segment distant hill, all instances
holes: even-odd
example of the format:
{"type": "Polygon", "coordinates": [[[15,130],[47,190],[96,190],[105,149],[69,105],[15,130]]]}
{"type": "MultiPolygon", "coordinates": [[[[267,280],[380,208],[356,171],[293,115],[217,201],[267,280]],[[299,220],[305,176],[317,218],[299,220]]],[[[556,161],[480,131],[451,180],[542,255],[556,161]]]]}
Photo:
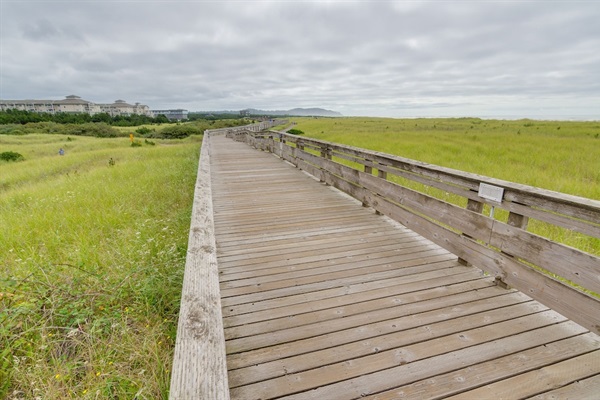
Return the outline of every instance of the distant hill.
{"type": "Polygon", "coordinates": [[[288,110],[263,110],[250,108],[239,111],[228,110],[220,111],[213,111],[209,112],[205,111],[199,112],[194,112],[192,113],[205,114],[209,113],[212,114],[230,114],[257,115],[280,116],[312,116],[335,117],[339,117],[344,116],[340,113],[335,111],[319,108],[296,108],[288,110]]]}

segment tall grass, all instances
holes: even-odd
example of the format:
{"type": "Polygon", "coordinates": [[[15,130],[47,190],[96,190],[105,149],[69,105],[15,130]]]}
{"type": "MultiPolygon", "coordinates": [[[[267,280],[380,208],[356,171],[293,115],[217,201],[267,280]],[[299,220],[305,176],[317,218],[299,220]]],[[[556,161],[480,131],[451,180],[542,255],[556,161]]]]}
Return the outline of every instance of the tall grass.
{"type": "Polygon", "coordinates": [[[310,137],[384,152],[447,167],[593,199],[600,199],[600,122],[537,121],[525,120],[511,121],[470,119],[466,118],[452,119],[396,119],[374,118],[294,118],[298,129],[302,130],[310,137]]]}
{"type": "MultiPolygon", "coordinates": [[[[464,171],[593,199],[600,200],[600,122],[537,121],[525,120],[509,121],[462,118],[456,119],[395,119],[373,118],[295,118],[296,126],[309,137],[383,152],[464,171]]],[[[532,220],[529,226],[530,231],[553,240],[575,247],[590,253],[600,255],[600,239],[595,238],[532,220]]],[[[466,199],[402,179],[391,177],[393,181],[465,208],[466,199]]],[[[497,210],[494,218],[506,221],[508,213],[497,210]]],[[[485,208],[484,213],[489,214],[489,207],[485,208]]],[[[345,160],[335,160],[349,165],[345,160]]]]}
{"type": "Polygon", "coordinates": [[[0,151],[11,150],[24,154],[26,162],[0,164],[0,263],[3,272],[0,276],[0,398],[19,399],[119,398],[158,399],[167,397],[172,353],[198,157],[199,142],[196,137],[177,142],[160,142],[155,146],[131,147],[128,138],[106,139],[79,137],[69,140],[65,136],[28,135],[15,137],[0,136],[0,151]],[[65,149],[66,155],[58,156],[59,146],[65,149]]]}

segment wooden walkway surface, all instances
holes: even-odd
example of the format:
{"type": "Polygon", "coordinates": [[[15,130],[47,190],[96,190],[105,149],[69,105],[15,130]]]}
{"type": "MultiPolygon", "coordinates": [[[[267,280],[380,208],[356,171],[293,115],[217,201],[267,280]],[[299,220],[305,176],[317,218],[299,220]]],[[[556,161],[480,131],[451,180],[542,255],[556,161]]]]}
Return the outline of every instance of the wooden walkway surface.
{"type": "Polygon", "coordinates": [[[230,393],[232,399],[341,399],[444,398],[489,399],[534,397],[538,399],[600,398],[600,338],[516,290],[501,289],[478,269],[459,264],[455,256],[422,237],[318,181],[276,157],[216,134],[211,139],[211,172],[216,241],[230,393]]]}

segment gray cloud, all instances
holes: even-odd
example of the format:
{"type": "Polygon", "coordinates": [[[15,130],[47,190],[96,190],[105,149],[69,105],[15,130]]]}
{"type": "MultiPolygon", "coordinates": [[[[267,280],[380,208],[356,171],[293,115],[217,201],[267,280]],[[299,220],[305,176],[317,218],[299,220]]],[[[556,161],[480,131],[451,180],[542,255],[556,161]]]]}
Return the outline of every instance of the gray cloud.
{"type": "Polygon", "coordinates": [[[1,6],[0,65],[0,99],[57,98],[74,93],[92,101],[105,102],[119,98],[145,103],[154,108],[184,107],[190,110],[238,109],[249,107],[273,109],[315,106],[335,109],[349,115],[426,116],[438,115],[513,116],[557,118],[576,115],[600,118],[600,40],[600,3],[571,1],[541,2],[498,2],[292,1],[58,1],[4,1],[1,6]]]}

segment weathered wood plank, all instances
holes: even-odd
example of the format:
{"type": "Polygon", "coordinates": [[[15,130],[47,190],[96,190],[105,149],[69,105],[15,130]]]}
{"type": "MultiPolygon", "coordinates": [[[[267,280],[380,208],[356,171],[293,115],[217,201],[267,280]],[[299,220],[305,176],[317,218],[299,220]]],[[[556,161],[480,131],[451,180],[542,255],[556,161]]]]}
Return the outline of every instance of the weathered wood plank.
{"type": "MultiPolygon", "coordinates": [[[[467,292],[441,299],[437,298],[405,306],[401,305],[390,309],[379,310],[365,314],[360,314],[336,320],[315,323],[239,339],[228,340],[226,344],[228,356],[228,362],[248,357],[244,353],[239,357],[231,357],[236,353],[242,353],[265,348],[266,353],[272,353],[269,357],[280,357],[282,351],[286,351],[280,345],[290,343],[287,347],[296,347],[301,344],[304,352],[308,350],[306,340],[314,337],[319,338],[312,343],[322,342],[323,335],[359,327],[365,329],[364,325],[369,325],[369,329],[378,322],[387,321],[383,324],[388,325],[390,319],[399,319],[406,316],[403,320],[396,321],[396,325],[405,329],[423,324],[431,313],[438,319],[440,313],[435,311],[419,312],[425,310],[434,310],[441,307],[445,309],[441,314],[458,316],[462,312],[472,313],[474,309],[493,307],[489,300],[479,293],[467,292]],[[464,307],[466,297],[474,300],[464,307]],[[447,306],[456,302],[452,308],[447,306]]],[[[531,300],[525,296],[517,293],[505,293],[495,298],[495,303],[505,305],[531,300]]],[[[336,339],[344,341],[351,337],[352,332],[344,332],[343,338],[338,333],[336,339]]],[[[481,292],[489,294],[499,294],[490,289],[485,289],[481,292]]],[[[254,356],[261,353],[253,352],[254,356]]],[[[230,365],[230,369],[235,367],[230,365]]]]}
{"type": "Polygon", "coordinates": [[[399,276],[423,273],[440,269],[450,268],[456,266],[456,261],[453,260],[448,262],[434,263],[402,268],[393,271],[398,273],[393,277],[389,276],[383,280],[379,279],[371,279],[366,282],[340,284],[334,287],[324,289],[320,288],[316,289],[306,288],[300,293],[282,297],[271,298],[267,299],[263,298],[250,302],[234,304],[223,304],[223,316],[226,317],[293,305],[296,304],[337,297],[343,297],[355,293],[385,288],[390,280],[394,281],[399,276]]]}
{"type": "MultiPolygon", "coordinates": [[[[268,381],[251,384],[231,389],[232,398],[256,398],[258,394],[264,398],[272,398],[295,393],[305,392],[291,398],[307,398],[309,394],[314,398],[356,398],[376,388],[388,389],[396,381],[405,379],[404,374],[392,378],[390,372],[396,370],[410,369],[409,365],[421,362],[427,363],[436,358],[438,362],[436,372],[451,369],[455,362],[449,362],[444,355],[451,354],[470,354],[464,359],[467,364],[483,356],[473,354],[472,349],[477,347],[481,351],[499,351],[493,348],[495,343],[509,348],[515,345],[521,348],[522,344],[513,343],[520,338],[537,345],[544,339],[531,338],[532,331],[541,334],[549,331],[554,323],[564,321],[564,317],[551,311],[524,316],[495,324],[468,330],[461,330],[457,333],[364,356],[359,359],[327,365],[292,375],[285,375],[268,381]],[[369,381],[368,386],[353,384],[353,380],[365,383],[366,377],[369,381]],[[388,382],[378,376],[378,371],[382,375],[391,378],[388,382]]],[[[431,369],[420,373],[431,375],[431,369]]],[[[491,398],[487,396],[471,398],[491,398]]]]}
{"type": "MultiPolygon", "coordinates": [[[[378,263],[368,271],[364,271],[359,268],[353,268],[332,273],[328,276],[318,275],[312,275],[291,279],[263,283],[258,283],[251,285],[247,285],[236,287],[222,288],[222,297],[237,296],[252,293],[270,291],[274,289],[287,288],[286,292],[290,295],[295,293],[295,287],[308,284],[322,282],[326,285],[333,280],[354,277],[363,277],[368,274],[375,274],[383,272],[389,272],[394,275],[399,273],[395,271],[399,268],[396,264],[382,264],[378,263]]],[[[433,262],[438,261],[444,261],[455,258],[442,249],[433,249],[429,250],[402,256],[404,263],[410,263],[412,258],[417,264],[429,261],[433,262]],[[439,259],[434,257],[439,255],[439,259]]]]}
{"type": "Polygon", "coordinates": [[[328,320],[385,308],[394,307],[403,302],[398,298],[403,294],[437,287],[446,286],[482,279],[477,273],[468,272],[450,275],[446,273],[430,274],[434,277],[421,279],[416,281],[406,279],[408,282],[369,291],[364,291],[348,295],[331,298],[308,301],[303,303],[263,310],[224,318],[225,334],[227,339],[253,335],[328,320]],[[341,306],[347,306],[342,311],[341,306]]]}
{"type": "MultiPolygon", "coordinates": [[[[462,287],[453,285],[446,289],[448,293],[444,294],[444,288],[438,288],[432,291],[424,291],[416,295],[406,295],[407,303],[416,303],[409,307],[415,307],[415,313],[411,314],[406,308],[403,314],[392,315],[390,319],[377,320],[364,326],[352,324],[344,330],[325,333],[312,337],[253,350],[242,353],[228,355],[228,365],[230,370],[248,367],[294,356],[332,348],[396,332],[423,327],[426,331],[428,325],[442,321],[457,318],[475,313],[496,309],[492,302],[483,299],[492,299],[497,300],[502,296],[506,296],[506,292],[501,293],[497,287],[486,287],[482,289],[466,290],[462,287]],[[460,307],[462,303],[479,302],[466,310],[460,307]]],[[[505,306],[529,302],[526,298],[511,297],[503,298],[501,303],[505,306]]],[[[546,309],[538,303],[537,307],[541,310],[546,309]]],[[[352,357],[351,354],[344,357],[352,357]]]]}
{"type": "Polygon", "coordinates": [[[567,399],[590,400],[597,400],[600,386],[600,375],[596,375],[587,379],[579,380],[571,384],[558,389],[547,392],[530,398],[532,400],[556,400],[567,399]]]}
{"type": "Polygon", "coordinates": [[[195,190],[190,232],[175,347],[169,397],[174,400],[217,399],[229,399],[229,389],[225,353],[225,341],[222,321],[214,229],[213,217],[209,151],[210,147],[210,136],[204,135],[195,190]]]}
{"type": "MultiPolygon", "coordinates": [[[[398,244],[391,241],[385,241],[376,246],[368,244],[351,245],[331,247],[317,250],[297,251],[289,251],[294,257],[294,264],[303,264],[321,261],[324,255],[330,255],[329,261],[340,258],[349,258],[372,253],[372,248],[376,248],[382,252],[390,252],[398,254],[409,254],[421,252],[438,248],[433,243],[424,243],[417,240],[404,240],[398,244]]],[[[280,267],[282,262],[286,265],[292,265],[284,263],[290,259],[286,258],[286,254],[282,252],[278,254],[255,258],[248,260],[239,260],[227,262],[223,270],[221,281],[225,282],[239,279],[239,276],[230,270],[234,270],[242,269],[247,266],[246,271],[255,271],[259,273],[253,276],[260,275],[260,270],[270,269],[273,267],[280,267]],[[224,273],[229,270],[229,274],[224,273]]],[[[226,282],[223,287],[231,287],[226,282]]],[[[231,285],[237,286],[237,284],[231,282],[231,285]]],[[[277,280],[277,276],[271,279],[277,280]]]]}
{"type": "MultiPolygon", "coordinates": [[[[597,336],[593,334],[585,334],[546,344],[527,350],[464,368],[445,374],[426,379],[385,392],[365,397],[365,400],[422,399],[442,399],[509,377],[524,373],[596,350],[600,347],[600,343],[597,336]]],[[[547,399],[585,398],[585,391],[575,390],[576,397],[565,396],[549,397],[547,399]]],[[[596,394],[600,383],[596,382],[595,386],[596,394]]],[[[542,394],[539,400],[546,398],[542,394]]],[[[230,373],[230,377],[236,378],[230,373]]]]}
{"type": "MultiPolygon", "coordinates": [[[[447,398],[458,400],[458,399],[489,398],[523,398],[536,395],[551,390],[555,389],[598,374],[598,362],[600,359],[600,350],[581,355],[516,376],[483,386],[477,389],[447,398]]],[[[596,396],[600,395],[597,391],[596,396]]]]}
{"type": "MultiPolygon", "coordinates": [[[[386,268],[379,271],[372,271],[366,268],[363,274],[354,274],[340,278],[314,282],[310,283],[292,282],[294,286],[287,286],[276,283],[259,287],[247,287],[232,289],[226,291],[222,291],[222,302],[223,306],[228,306],[239,304],[251,303],[258,300],[265,300],[291,296],[308,292],[322,290],[349,285],[365,283],[365,275],[369,276],[368,281],[384,282],[389,279],[404,275],[403,268],[407,268],[431,264],[443,267],[442,263],[450,262],[455,263],[456,257],[446,252],[433,255],[406,260],[400,259],[390,261],[394,263],[394,268],[386,268]]],[[[374,264],[381,265],[379,261],[375,260],[374,264]]]]}
{"type": "MultiPolygon", "coordinates": [[[[392,387],[407,384],[443,373],[447,373],[456,365],[474,365],[491,358],[495,358],[537,347],[547,341],[555,341],[582,334],[586,331],[578,325],[567,321],[559,324],[560,330],[554,324],[508,336],[503,335],[503,332],[485,327],[481,328],[481,332],[489,330],[490,337],[498,337],[494,341],[478,342],[476,338],[473,345],[467,345],[471,340],[468,335],[463,338],[459,334],[444,338],[435,345],[440,346],[435,356],[434,344],[426,342],[415,345],[415,349],[403,349],[393,354],[395,358],[395,366],[384,370],[358,376],[286,397],[286,399],[312,399],[316,398],[339,399],[359,398],[372,393],[388,390],[392,387]],[[450,352],[444,352],[446,345],[456,346],[457,350],[450,352]],[[434,356],[423,358],[419,356],[421,350],[434,356]]],[[[518,321],[524,330],[530,322],[527,317],[518,321]]],[[[506,327],[513,332],[519,331],[519,327],[506,327]]],[[[239,397],[233,388],[232,397],[239,397]]],[[[353,363],[348,366],[358,366],[361,364],[353,363]]]]}
{"type": "Polygon", "coordinates": [[[241,386],[276,377],[308,370],[382,352],[456,333],[546,311],[539,303],[531,302],[526,302],[508,306],[500,313],[495,310],[484,310],[478,313],[466,315],[453,319],[444,319],[421,326],[404,330],[398,330],[342,345],[265,363],[229,371],[229,379],[231,387],[241,386]]]}
{"type": "MultiPolygon", "coordinates": [[[[535,265],[542,266],[548,271],[571,281],[596,293],[600,293],[600,258],[537,236],[517,228],[472,211],[458,207],[374,176],[325,159],[319,159],[307,153],[306,157],[326,171],[339,176],[349,182],[367,189],[374,193],[409,209],[414,213],[425,215],[441,224],[449,226],[473,238],[490,244],[509,254],[522,258],[535,265]]],[[[333,186],[340,187],[340,183],[333,182],[333,186]]],[[[370,204],[362,197],[363,204],[370,204]]]]}

